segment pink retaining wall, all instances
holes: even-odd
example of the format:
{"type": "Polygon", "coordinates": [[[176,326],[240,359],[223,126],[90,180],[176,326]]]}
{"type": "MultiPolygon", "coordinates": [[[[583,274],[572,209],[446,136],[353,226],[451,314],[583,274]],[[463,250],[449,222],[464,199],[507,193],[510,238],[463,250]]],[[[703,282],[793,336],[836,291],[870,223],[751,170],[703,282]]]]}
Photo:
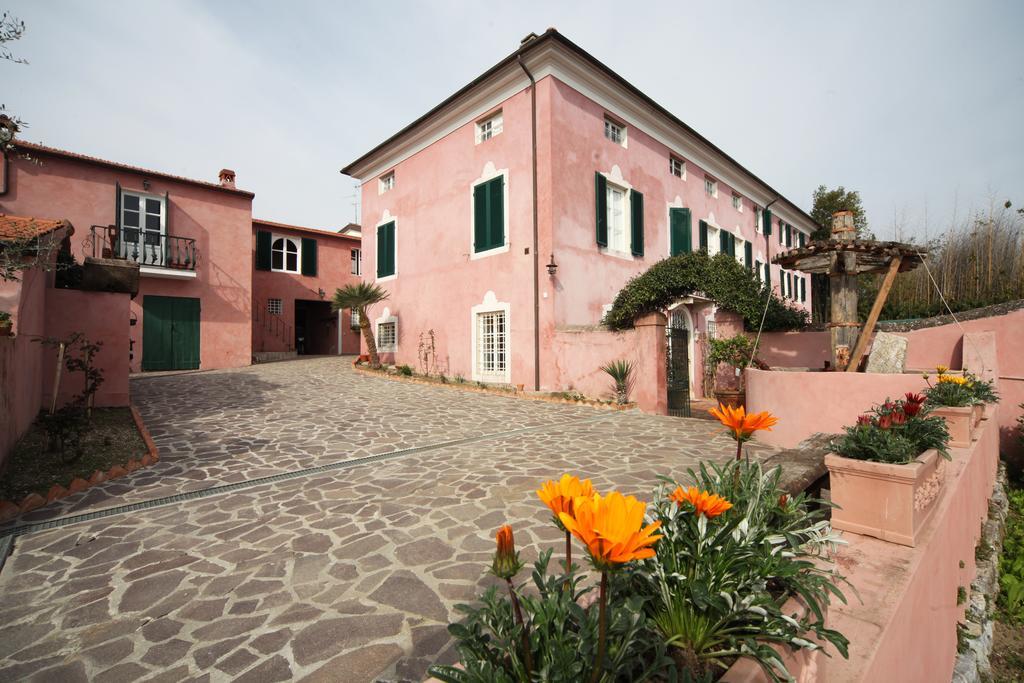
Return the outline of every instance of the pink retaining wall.
{"type": "Polygon", "coordinates": [[[823,369],[825,361],[831,361],[830,334],[826,331],[808,331],[806,332],[770,332],[762,333],[759,343],[758,357],[772,367],[798,367],[816,369],[823,369]]]}
{"type": "Polygon", "coordinates": [[[847,591],[848,605],[833,605],[829,625],[850,638],[850,660],[833,657],[829,667],[829,683],[869,683],[877,681],[950,681],[957,650],[956,624],[964,618],[966,605],[957,605],[958,587],[968,589],[977,574],[974,553],[988,509],[988,503],[995,481],[998,462],[998,431],[995,418],[982,423],[979,436],[970,449],[951,449],[953,461],[949,463],[945,489],[916,547],[912,548],[850,533],[843,534],[849,545],[841,549],[837,560],[841,571],[860,593],[859,599],[847,591]]]}
{"type": "Polygon", "coordinates": [[[748,411],[754,412],[768,410],[778,417],[779,421],[772,431],[758,433],[756,437],[758,441],[782,447],[793,447],[814,433],[840,433],[844,426],[855,423],[857,416],[889,397],[896,398],[909,391],[921,391],[927,386],[920,374],[878,374],[856,373],[768,371],[748,369],[746,373],[746,404],[748,411]]]}
{"type": "MultiPolygon", "coordinates": [[[[62,340],[79,331],[91,342],[102,342],[102,347],[95,357],[96,364],[103,372],[104,380],[95,397],[95,406],[100,407],[127,406],[129,402],[129,345],[128,326],[130,298],[126,293],[89,292],[64,289],[47,289],[46,294],[46,336],[62,340]]],[[[42,407],[48,407],[53,397],[54,372],[58,353],[53,349],[45,349],[42,358],[42,407]]],[[[65,370],[62,375],[57,405],[64,405],[83,390],[84,378],[81,372],[69,373],[65,370]]]]}

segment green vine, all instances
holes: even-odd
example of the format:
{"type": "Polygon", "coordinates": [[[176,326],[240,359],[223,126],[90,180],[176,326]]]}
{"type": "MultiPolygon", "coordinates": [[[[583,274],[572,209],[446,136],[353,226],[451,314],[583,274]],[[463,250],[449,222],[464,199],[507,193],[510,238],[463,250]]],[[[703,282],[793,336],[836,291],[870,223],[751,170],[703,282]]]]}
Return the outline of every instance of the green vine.
{"type": "Polygon", "coordinates": [[[671,256],[655,264],[645,272],[632,278],[616,296],[612,308],[605,316],[605,325],[616,330],[632,328],[636,319],[644,314],[664,310],[676,300],[697,293],[707,296],[723,308],[742,314],[748,329],[755,330],[759,327],[767,298],[768,308],[764,324],[764,331],[799,329],[808,323],[807,313],[800,309],[787,305],[758,280],[755,274],[726,253],[711,257],[701,251],[671,256]]]}

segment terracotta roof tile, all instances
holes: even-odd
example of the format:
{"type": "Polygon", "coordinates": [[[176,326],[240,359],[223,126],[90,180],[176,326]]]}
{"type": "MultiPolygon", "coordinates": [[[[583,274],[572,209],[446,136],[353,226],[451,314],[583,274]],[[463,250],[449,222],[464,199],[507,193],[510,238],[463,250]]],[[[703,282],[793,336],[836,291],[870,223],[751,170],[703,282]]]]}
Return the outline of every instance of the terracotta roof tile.
{"type": "Polygon", "coordinates": [[[253,226],[263,226],[297,231],[328,237],[335,237],[357,241],[360,241],[360,237],[355,235],[343,233],[337,229],[320,229],[281,223],[273,221],[253,218],[253,226]]]}
{"type": "Polygon", "coordinates": [[[0,240],[15,240],[32,239],[51,232],[60,228],[72,228],[71,224],[64,220],[37,219],[30,217],[12,216],[0,214],[0,240]]]}

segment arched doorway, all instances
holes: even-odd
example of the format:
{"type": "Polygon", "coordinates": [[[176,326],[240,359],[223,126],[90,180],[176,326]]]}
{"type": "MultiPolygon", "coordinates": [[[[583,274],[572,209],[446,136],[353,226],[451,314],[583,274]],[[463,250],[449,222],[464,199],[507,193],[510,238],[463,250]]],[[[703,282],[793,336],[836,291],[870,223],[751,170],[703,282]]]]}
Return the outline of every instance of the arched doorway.
{"type": "Polygon", "coordinates": [[[667,371],[666,375],[668,411],[669,416],[689,417],[692,379],[692,340],[693,324],[691,317],[685,306],[681,305],[670,311],[666,331],[667,354],[666,352],[667,371]]]}

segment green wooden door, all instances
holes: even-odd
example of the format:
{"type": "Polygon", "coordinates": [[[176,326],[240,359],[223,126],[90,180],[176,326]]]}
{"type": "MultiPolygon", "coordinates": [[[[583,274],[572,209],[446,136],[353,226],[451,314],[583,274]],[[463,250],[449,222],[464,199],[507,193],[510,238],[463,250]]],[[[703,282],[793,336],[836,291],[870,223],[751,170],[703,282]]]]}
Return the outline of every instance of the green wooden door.
{"type": "Polygon", "coordinates": [[[200,300],[196,298],[153,296],[143,296],[143,342],[142,371],[163,370],[199,369],[200,331],[199,325],[200,313],[200,300]]]}

